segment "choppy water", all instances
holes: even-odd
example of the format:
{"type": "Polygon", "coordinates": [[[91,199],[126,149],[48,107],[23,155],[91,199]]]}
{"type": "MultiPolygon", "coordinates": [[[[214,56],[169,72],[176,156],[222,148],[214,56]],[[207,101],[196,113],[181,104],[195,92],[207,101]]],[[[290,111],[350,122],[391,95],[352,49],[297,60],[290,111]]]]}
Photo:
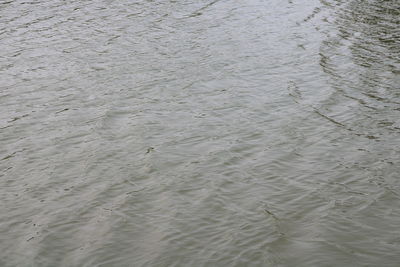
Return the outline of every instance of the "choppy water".
{"type": "Polygon", "coordinates": [[[137,1],[1,0],[0,8],[0,266],[400,266],[400,2],[396,0],[310,0],[261,0],[235,1],[229,0],[137,1]]]}

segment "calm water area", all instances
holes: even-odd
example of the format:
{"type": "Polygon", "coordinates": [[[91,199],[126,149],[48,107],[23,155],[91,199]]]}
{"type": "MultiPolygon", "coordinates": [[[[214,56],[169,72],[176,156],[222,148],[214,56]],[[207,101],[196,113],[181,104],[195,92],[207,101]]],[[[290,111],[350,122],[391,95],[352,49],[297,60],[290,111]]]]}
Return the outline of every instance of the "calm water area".
{"type": "Polygon", "coordinates": [[[0,266],[157,266],[381,266],[400,266],[400,0],[394,0],[174,0],[0,0],[0,266]]]}

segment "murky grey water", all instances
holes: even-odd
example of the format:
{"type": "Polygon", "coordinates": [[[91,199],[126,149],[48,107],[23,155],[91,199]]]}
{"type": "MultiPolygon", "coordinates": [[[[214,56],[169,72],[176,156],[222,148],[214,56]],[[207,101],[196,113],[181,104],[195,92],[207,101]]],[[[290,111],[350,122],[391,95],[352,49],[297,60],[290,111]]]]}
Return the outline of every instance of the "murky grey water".
{"type": "Polygon", "coordinates": [[[0,266],[398,266],[400,258],[400,2],[396,0],[338,0],[304,1],[261,0],[235,1],[229,0],[137,1],[1,0],[0,9],[0,266]]]}

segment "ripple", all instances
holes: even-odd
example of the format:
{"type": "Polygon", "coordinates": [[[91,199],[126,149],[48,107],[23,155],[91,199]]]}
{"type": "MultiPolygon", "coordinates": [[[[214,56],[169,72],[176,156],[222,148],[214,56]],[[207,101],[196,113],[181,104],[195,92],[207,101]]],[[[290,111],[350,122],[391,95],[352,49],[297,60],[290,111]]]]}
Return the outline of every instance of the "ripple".
{"type": "Polygon", "coordinates": [[[227,0],[106,2],[43,1],[17,1],[0,2],[0,77],[1,81],[0,106],[0,233],[5,241],[1,245],[1,266],[94,266],[98,265],[173,266],[285,266],[358,265],[395,266],[399,261],[399,184],[398,180],[400,123],[399,64],[399,1],[315,0],[309,2],[252,0],[242,4],[227,0]]]}

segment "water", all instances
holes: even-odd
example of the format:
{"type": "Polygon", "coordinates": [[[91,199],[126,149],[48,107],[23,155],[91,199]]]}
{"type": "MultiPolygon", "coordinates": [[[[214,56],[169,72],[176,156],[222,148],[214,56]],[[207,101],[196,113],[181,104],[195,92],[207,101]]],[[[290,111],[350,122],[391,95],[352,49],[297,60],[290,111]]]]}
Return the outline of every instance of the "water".
{"type": "Polygon", "coordinates": [[[122,1],[1,0],[0,9],[0,266],[398,266],[400,259],[400,1],[323,0],[319,1],[281,0],[122,1]]]}

